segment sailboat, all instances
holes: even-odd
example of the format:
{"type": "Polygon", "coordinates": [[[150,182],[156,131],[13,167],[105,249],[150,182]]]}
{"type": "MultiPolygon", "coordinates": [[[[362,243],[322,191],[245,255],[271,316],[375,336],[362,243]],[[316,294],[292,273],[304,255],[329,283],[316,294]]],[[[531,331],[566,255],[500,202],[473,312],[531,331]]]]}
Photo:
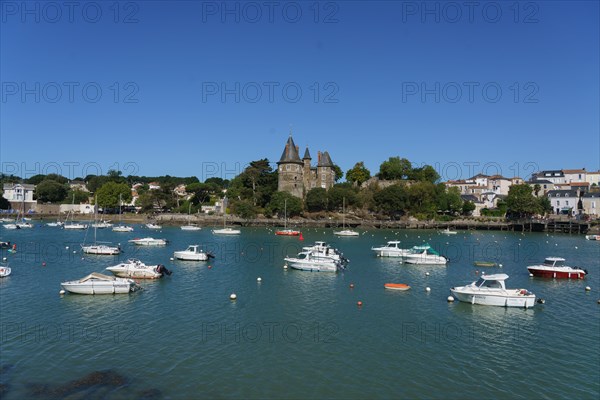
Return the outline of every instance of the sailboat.
{"type": "Polygon", "coordinates": [[[112,230],[114,232],[131,232],[134,230],[132,226],[124,225],[122,223],[122,196],[120,193],[119,198],[119,225],[113,227],[112,230]]]}
{"type": "Polygon", "coordinates": [[[189,203],[188,214],[188,224],[183,226],[181,226],[181,230],[188,231],[197,231],[201,230],[201,227],[197,226],[196,224],[192,224],[189,222],[191,213],[191,202],[189,203]]]}
{"type": "MultiPolygon", "coordinates": [[[[67,222],[69,215],[73,216],[71,218],[71,223],[66,223],[63,225],[63,229],[76,230],[80,230],[87,229],[89,225],[80,223],[75,223],[73,219],[74,211],[70,210],[68,216],[67,214],[66,220],[67,222]]],[[[73,204],[74,206],[74,201],[75,195],[73,194],[72,206],[73,204]]]]}
{"type": "Polygon", "coordinates": [[[97,218],[97,197],[95,202],[94,225],[94,244],[86,246],[82,243],[81,245],[83,252],[87,254],[104,255],[118,255],[121,251],[119,247],[110,246],[103,244],[98,244],[97,239],[97,231],[98,227],[97,218]]]}
{"type": "Polygon", "coordinates": [[[334,235],[348,237],[359,236],[359,233],[355,231],[345,229],[345,196],[343,199],[343,230],[341,231],[334,232],[334,235]]]}
{"type": "Polygon", "coordinates": [[[297,236],[301,234],[301,232],[296,230],[288,229],[287,226],[287,198],[284,202],[284,229],[275,232],[276,235],[291,236],[297,236]]]}
{"type": "Polygon", "coordinates": [[[234,229],[230,227],[226,227],[226,218],[227,202],[227,198],[225,197],[222,202],[223,208],[223,227],[222,229],[218,229],[212,230],[213,234],[230,235],[238,235],[242,232],[238,229],[234,229]]]}

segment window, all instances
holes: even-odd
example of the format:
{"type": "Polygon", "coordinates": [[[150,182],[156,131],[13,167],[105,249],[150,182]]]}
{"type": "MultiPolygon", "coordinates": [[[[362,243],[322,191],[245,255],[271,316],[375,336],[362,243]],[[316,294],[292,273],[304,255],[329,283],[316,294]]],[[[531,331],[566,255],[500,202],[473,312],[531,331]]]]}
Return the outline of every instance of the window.
{"type": "Polygon", "coordinates": [[[557,206],[560,206],[560,200],[557,200],[556,203],[557,206]]]}
{"type": "Polygon", "coordinates": [[[290,171],[291,170],[290,166],[291,167],[288,163],[286,166],[286,171],[290,171]]]}
{"type": "Polygon", "coordinates": [[[591,204],[591,208],[595,208],[594,209],[596,208],[596,204],[595,201],[592,201],[591,204]]]}
{"type": "Polygon", "coordinates": [[[567,200],[566,199],[565,205],[568,206],[569,205],[569,201],[567,200]]]}

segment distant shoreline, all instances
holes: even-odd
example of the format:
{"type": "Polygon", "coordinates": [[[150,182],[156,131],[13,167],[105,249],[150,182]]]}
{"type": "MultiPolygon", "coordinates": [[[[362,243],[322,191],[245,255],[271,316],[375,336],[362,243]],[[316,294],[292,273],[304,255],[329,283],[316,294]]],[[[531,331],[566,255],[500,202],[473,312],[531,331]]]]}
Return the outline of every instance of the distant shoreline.
{"type": "MultiPolygon", "coordinates": [[[[421,221],[404,219],[396,221],[384,220],[356,219],[346,220],[346,227],[353,229],[424,229],[443,230],[447,228],[459,230],[483,230],[529,232],[546,232],[580,234],[595,233],[600,233],[600,225],[592,225],[587,221],[578,221],[570,219],[511,221],[498,220],[492,221],[485,217],[477,218],[459,219],[451,221],[421,221]]],[[[189,216],[185,214],[163,214],[153,215],[128,213],[121,216],[122,223],[142,223],[155,222],[167,226],[180,226],[190,222],[203,226],[219,226],[223,224],[222,216],[195,215],[189,216]]],[[[341,219],[333,218],[321,219],[293,218],[288,220],[288,226],[294,228],[342,228],[341,219]]],[[[266,218],[244,219],[232,216],[227,216],[227,225],[255,227],[283,227],[285,220],[276,218],[266,218]]],[[[49,214],[29,216],[35,221],[53,222],[57,220],[58,216],[49,214]]],[[[119,214],[99,215],[97,219],[119,223],[119,214]]],[[[93,215],[80,215],[73,218],[78,221],[93,221],[93,215]]]]}

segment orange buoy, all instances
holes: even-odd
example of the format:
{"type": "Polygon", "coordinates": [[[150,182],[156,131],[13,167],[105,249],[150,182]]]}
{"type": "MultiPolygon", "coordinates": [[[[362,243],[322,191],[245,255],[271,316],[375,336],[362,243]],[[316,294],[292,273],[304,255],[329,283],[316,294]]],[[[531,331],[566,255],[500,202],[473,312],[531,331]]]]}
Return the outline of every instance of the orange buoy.
{"type": "Polygon", "coordinates": [[[304,240],[302,233],[300,232],[299,236],[299,240],[302,241],[304,240]]]}
{"type": "Polygon", "coordinates": [[[385,285],[384,283],[384,288],[394,290],[400,290],[402,291],[409,290],[411,287],[408,285],[400,283],[386,283],[385,285]]]}

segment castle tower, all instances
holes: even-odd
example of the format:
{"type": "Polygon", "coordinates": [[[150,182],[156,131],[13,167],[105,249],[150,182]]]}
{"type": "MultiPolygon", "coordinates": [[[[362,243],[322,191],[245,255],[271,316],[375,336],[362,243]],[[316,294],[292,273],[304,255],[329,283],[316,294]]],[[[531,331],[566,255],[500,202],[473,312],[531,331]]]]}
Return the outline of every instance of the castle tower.
{"type": "Polygon", "coordinates": [[[278,191],[286,191],[297,197],[302,198],[304,193],[304,183],[303,174],[304,164],[299,155],[298,148],[295,144],[290,133],[290,135],[278,164],[278,191]]]}
{"type": "Polygon", "coordinates": [[[316,187],[319,187],[327,189],[331,188],[334,185],[335,179],[334,165],[327,151],[323,152],[325,153],[318,152],[317,174],[317,178],[316,187]]]}
{"type": "Polygon", "coordinates": [[[308,147],[306,149],[302,160],[304,164],[303,165],[303,176],[304,194],[309,191],[312,187],[312,183],[311,166],[311,158],[308,147]]]}

